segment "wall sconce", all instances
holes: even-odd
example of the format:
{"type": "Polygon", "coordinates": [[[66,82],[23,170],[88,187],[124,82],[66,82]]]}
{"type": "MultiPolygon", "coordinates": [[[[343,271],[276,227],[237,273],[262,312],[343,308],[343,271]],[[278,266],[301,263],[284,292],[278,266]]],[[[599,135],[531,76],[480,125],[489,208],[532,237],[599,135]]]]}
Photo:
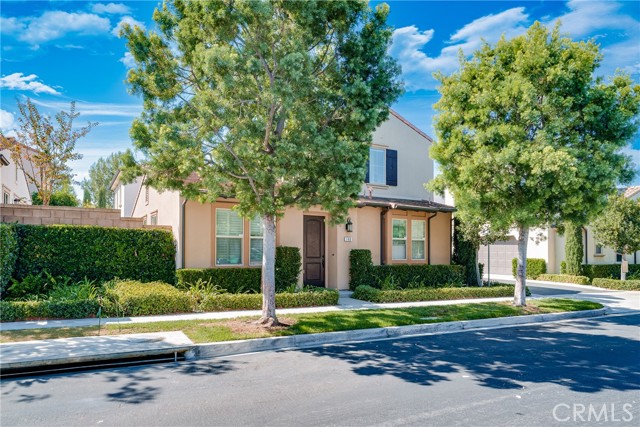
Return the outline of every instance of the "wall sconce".
{"type": "Polygon", "coordinates": [[[350,218],[351,217],[348,217],[346,223],[346,231],[348,232],[352,232],[353,230],[353,224],[350,218]]]}

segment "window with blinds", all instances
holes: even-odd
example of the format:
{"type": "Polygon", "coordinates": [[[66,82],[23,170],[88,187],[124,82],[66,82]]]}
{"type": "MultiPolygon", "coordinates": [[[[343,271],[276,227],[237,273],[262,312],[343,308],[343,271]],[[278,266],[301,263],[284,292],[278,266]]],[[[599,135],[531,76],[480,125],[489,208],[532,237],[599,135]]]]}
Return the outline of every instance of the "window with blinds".
{"type": "Polygon", "coordinates": [[[235,211],[228,209],[216,209],[216,265],[241,265],[242,261],[244,226],[243,220],[235,211]]]}
{"type": "Polygon", "coordinates": [[[257,265],[262,263],[263,249],[263,226],[261,218],[257,216],[250,221],[250,264],[257,265]]]}

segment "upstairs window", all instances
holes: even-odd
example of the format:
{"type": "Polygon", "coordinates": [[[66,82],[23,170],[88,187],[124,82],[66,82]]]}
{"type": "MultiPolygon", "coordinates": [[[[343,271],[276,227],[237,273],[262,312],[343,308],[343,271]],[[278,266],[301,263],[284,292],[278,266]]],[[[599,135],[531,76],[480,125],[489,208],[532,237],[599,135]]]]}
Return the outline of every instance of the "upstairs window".
{"type": "Polygon", "coordinates": [[[3,192],[3,203],[6,204],[10,204],[10,193],[6,192],[3,192]]]}
{"type": "Polygon", "coordinates": [[[369,183],[385,185],[386,183],[386,173],[385,166],[386,150],[382,149],[374,148],[370,148],[369,163],[369,183]]]}
{"type": "Polygon", "coordinates": [[[242,253],[243,247],[242,243],[244,234],[244,221],[235,211],[228,209],[216,209],[216,265],[242,265],[242,253]]]}
{"type": "Polygon", "coordinates": [[[158,221],[157,223],[158,214],[157,211],[152,213],[151,212],[150,219],[150,225],[157,225],[158,221]]]}
{"type": "Polygon", "coordinates": [[[623,257],[623,255],[619,253],[617,253],[616,256],[616,263],[622,263],[623,257]]]}
{"type": "Polygon", "coordinates": [[[595,255],[603,255],[603,246],[600,244],[596,244],[595,247],[595,255]]]}

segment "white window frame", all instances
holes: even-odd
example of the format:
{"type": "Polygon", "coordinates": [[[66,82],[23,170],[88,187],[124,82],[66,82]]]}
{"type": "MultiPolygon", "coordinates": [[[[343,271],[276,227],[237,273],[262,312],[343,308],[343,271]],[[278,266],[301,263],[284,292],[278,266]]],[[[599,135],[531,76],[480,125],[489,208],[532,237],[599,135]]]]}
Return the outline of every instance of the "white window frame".
{"type": "Polygon", "coordinates": [[[411,222],[411,260],[416,261],[426,261],[426,236],[427,232],[426,227],[427,227],[426,220],[418,219],[412,219],[411,222]],[[421,222],[424,224],[423,232],[424,230],[424,235],[420,238],[413,238],[414,223],[421,222]],[[423,249],[423,258],[414,258],[413,252],[413,248],[414,242],[421,242],[423,249]]]}
{"type": "Polygon", "coordinates": [[[377,185],[386,185],[386,149],[377,147],[370,147],[369,160],[369,183],[377,185]],[[372,155],[374,151],[381,152],[382,154],[382,174],[381,181],[375,181],[373,173],[374,168],[373,165],[373,155],[372,155]]]}
{"type": "Polygon", "coordinates": [[[237,213],[231,209],[221,208],[216,208],[215,216],[216,220],[215,229],[214,231],[215,235],[215,262],[216,266],[244,266],[244,236],[245,238],[244,230],[245,226],[244,219],[240,217],[242,225],[242,232],[240,236],[222,235],[218,235],[217,226],[218,217],[217,216],[217,211],[228,211],[233,213],[237,215],[237,213]],[[239,239],[241,244],[240,245],[240,262],[236,264],[226,263],[219,263],[218,250],[218,238],[233,239],[239,239]]]}
{"type": "Polygon", "coordinates": [[[262,265],[262,259],[259,261],[251,261],[251,244],[253,240],[259,240],[263,245],[264,239],[264,230],[262,220],[258,215],[249,221],[249,265],[262,265]],[[258,220],[260,224],[261,234],[260,236],[251,236],[251,222],[258,220]]]}
{"type": "Polygon", "coordinates": [[[407,241],[408,233],[408,223],[407,219],[401,218],[392,218],[391,229],[392,246],[391,255],[392,261],[407,261],[408,247],[407,241]],[[394,258],[393,251],[393,247],[394,241],[404,241],[405,249],[405,258],[394,258]],[[397,238],[393,236],[394,222],[396,221],[400,221],[404,222],[405,226],[405,238],[397,238]]]}
{"type": "Polygon", "coordinates": [[[10,192],[4,191],[3,192],[3,203],[7,204],[11,204],[11,196],[10,192]]]}
{"type": "Polygon", "coordinates": [[[155,211],[150,214],[150,225],[157,225],[158,223],[158,213],[159,212],[155,211]],[[155,222],[154,220],[155,218],[155,222]]]}
{"type": "Polygon", "coordinates": [[[596,243],[594,249],[594,255],[597,256],[603,256],[604,254],[602,245],[598,243],[596,243]]]}

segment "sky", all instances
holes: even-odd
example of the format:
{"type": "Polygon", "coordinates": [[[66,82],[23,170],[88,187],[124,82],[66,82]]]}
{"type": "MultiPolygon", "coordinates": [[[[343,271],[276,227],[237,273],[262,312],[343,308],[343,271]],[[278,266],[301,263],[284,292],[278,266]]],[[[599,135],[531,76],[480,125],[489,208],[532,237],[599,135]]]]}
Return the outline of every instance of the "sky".
{"type": "MultiPolygon", "coordinates": [[[[141,111],[141,99],[128,93],[125,81],[128,69],[133,65],[123,40],[117,36],[123,22],[154,30],[152,15],[159,1],[86,2],[80,1],[2,1],[0,5],[0,129],[9,136],[17,126],[16,98],[29,97],[44,113],[53,115],[74,100],[81,115],[75,123],[82,126],[88,121],[100,123],[75,146],[83,158],[71,164],[78,181],[87,176],[90,165],[100,158],[132,147],[129,132],[130,123],[141,111]]],[[[395,29],[389,52],[402,66],[405,94],[391,107],[433,137],[432,121],[434,114],[432,106],[438,99],[437,82],[432,76],[436,70],[448,75],[458,68],[458,51],[468,55],[480,46],[483,39],[492,44],[502,36],[511,37],[521,34],[537,20],[551,27],[560,19],[562,32],[577,40],[593,39],[599,44],[604,58],[596,75],[611,76],[618,68],[628,73],[640,84],[640,1],[582,1],[386,1],[390,6],[389,24],[395,29]]],[[[640,136],[636,136],[624,151],[640,165],[640,136]]],[[[640,185],[640,167],[638,171],[634,184],[640,185]]],[[[373,0],[372,7],[381,2],[373,0]]]]}

